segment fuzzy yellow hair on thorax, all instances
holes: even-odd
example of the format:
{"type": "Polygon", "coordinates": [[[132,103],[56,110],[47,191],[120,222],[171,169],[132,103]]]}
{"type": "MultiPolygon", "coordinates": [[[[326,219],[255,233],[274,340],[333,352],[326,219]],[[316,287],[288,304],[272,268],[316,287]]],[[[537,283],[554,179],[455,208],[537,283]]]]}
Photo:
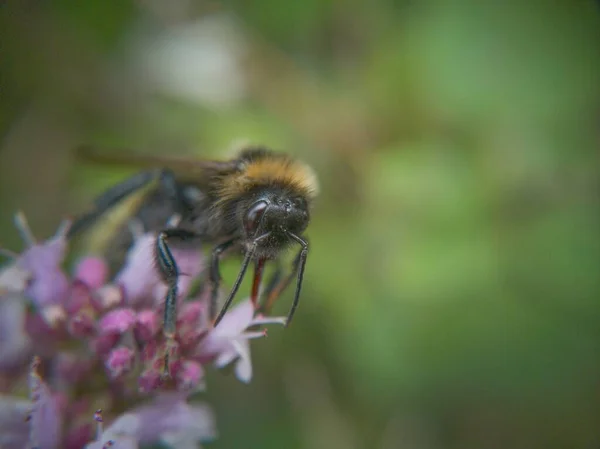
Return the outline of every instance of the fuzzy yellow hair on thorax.
{"type": "Polygon", "coordinates": [[[278,184],[289,187],[308,199],[314,198],[318,193],[319,188],[317,179],[313,170],[307,165],[286,155],[277,154],[248,161],[237,174],[224,178],[220,193],[223,200],[234,198],[257,186],[278,184]]]}

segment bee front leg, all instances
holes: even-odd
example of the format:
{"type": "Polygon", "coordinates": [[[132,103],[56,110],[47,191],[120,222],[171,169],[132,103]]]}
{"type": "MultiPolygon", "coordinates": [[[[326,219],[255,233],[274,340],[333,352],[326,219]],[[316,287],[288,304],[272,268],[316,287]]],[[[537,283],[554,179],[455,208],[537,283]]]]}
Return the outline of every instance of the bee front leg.
{"type": "Polygon", "coordinates": [[[284,277],[282,277],[282,271],[280,263],[269,283],[265,295],[267,297],[261,310],[265,313],[269,313],[275,302],[279,297],[287,288],[295,277],[297,278],[296,287],[293,303],[286,321],[286,327],[290,324],[299,302],[299,298],[301,289],[308,250],[308,239],[293,235],[293,239],[302,246],[295,257],[290,272],[284,277]]]}
{"type": "Polygon", "coordinates": [[[162,277],[168,288],[164,306],[163,325],[163,331],[167,344],[167,349],[165,355],[165,361],[164,372],[165,376],[169,376],[169,353],[175,347],[176,323],[177,314],[176,310],[178,291],[178,284],[179,272],[177,264],[167,242],[168,240],[173,239],[184,241],[200,237],[193,232],[181,229],[166,229],[159,233],[156,241],[155,252],[155,258],[157,266],[162,277]]]}
{"type": "MultiPolygon", "coordinates": [[[[213,326],[216,327],[225,315],[242,282],[250,261],[254,260],[254,258],[258,245],[260,241],[269,237],[270,233],[266,233],[256,238],[255,238],[251,245],[247,250],[241,265],[240,270],[231,290],[224,303],[219,313],[213,321],[213,326]]],[[[213,262],[210,277],[218,281],[220,279],[218,265],[219,256],[224,250],[219,250],[218,246],[213,252],[213,262]]],[[[213,299],[215,306],[218,292],[218,284],[213,280],[213,299]]],[[[230,246],[235,240],[228,242],[230,246]]],[[[258,273],[262,273],[262,269],[256,272],[258,273]]]]}
{"type": "Polygon", "coordinates": [[[215,247],[212,252],[211,259],[209,276],[211,285],[211,292],[209,313],[211,322],[214,322],[217,312],[217,308],[218,294],[221,278],[219,266],[220,259],[223,253],[235,243],[236,239],[231,239],[215,247]]]}
{"type": "Polygon", "coordinates": [[[283,267],[279,261],[277,267],[270,280],[265,291],[265,300],[262,309],[264,313],[269,314],[275,302],[280,296],[289,286],[294,278],[297,274],[303,251],[302,248],[296,255],[291,265],[291,269],[287,275],[283,276],[283,267]]]}

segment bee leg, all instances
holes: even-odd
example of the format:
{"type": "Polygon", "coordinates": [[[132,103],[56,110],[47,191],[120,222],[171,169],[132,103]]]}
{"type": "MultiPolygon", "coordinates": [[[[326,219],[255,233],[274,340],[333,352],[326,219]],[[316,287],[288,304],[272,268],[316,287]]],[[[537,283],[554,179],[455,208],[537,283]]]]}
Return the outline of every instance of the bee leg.
{"type": "MultiPolygon", "coordinates": [[[[226,300],[214,322],[214,327],[216,327],[223,318],[240,286],[242,282],[250,261],[253,260],[259,242],[271,234],[267,233],[260,236],[254,240],[251,246],[246,253],[236,280],[226,300]]],[[[218,264],[217,266],[217,270],[216,274],[218,274],[218,264]]]]}
{"type": "Polygon", "coordinates": [[[158,235],[155,248],[155,255],[156,263],[160,273],[168,288],[164,306],[163,325],[163,331],[167,344],[167,349],[165,355],[164,375],[169,376],[169,358],[170,352],[176,348],[175,340],[176,330],[176,310],[178,291],[178,282],[179,274],[178,267],[167,242],[169,239],[186,240],[197,238],[197,234],[183,229],[172,228],[161,231],[158,235]]]}
{"type": "Polygon", "coordinates": [[[256,309],[258,305],[258,297],[266,260],[265,258],[261,258],[256,260],[255,264],[254,275],[251,293],[251,300],[254,307],[256,309]]]}
{"type": "Polygon", "coordinates": [[[301,258],[302,250],[300,250],[295,257],[292,263],[290,272],[283,278],[283,268],[279,263],[267,287],[265,294],[266,299],[262,307],[261,311],[266,314],[269,314],[275,302],[288,287],[296,275],[301,258]]]}
{"type": "MultiPolygon", "coordinates": [[[[283,267],[281,263],[280,259],[276,259],[276,265],[275,270],[270,277],[267,283],[266,287],[264,291],[264,296],[267,300],[265,301],[261,307],[261,311],[265,311],[265,307],[269,304],[267,304],[268,299],[272,293],[282,281],[283,273],[283,267]]],[[[294,266],[296,262],[295,263],[295,259],[292,266],[294,266]]]]}
{"type": "Polygon", "coordinates": [[[286,328],[290,325],[299,302],[300,295],[304,273],[309,246],[308,241],[288,231],[288,235],[301,245],[301,249],[297,257],[297,261],[296,270],[291,272],[297,271],[297,279],[294,299],[286,321],[286,328]]]}
{"type": "Polygon", "coordinates": [[[223,253],[232,246],[236,239],[231,239],[215,247],[212,252],[211,257],[209,276],[211,285],[211,292],[209,308],[209,314],[211,321],[214,321],[217,312],[216,310],[217,306],[218,294],[221,278],[219,266],[220,259],[223,253]]]}

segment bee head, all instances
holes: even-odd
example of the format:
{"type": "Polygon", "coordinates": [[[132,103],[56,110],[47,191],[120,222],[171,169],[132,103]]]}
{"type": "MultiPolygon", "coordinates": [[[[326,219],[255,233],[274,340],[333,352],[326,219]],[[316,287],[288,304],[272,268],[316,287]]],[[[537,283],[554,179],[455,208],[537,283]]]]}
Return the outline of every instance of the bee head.
{"type": "Polygon", "coordinates": [[[289,233],[299,235],[307,228],[309,221],[309,213],[307,200],[302,196],[289,191],[267,188],[254,195],[251,200],[246,203],[242,218],[245,235],[247,240],[251,241],[269,232],[270,236],[264,244],[275,250],[286,244],[290,241],[289,233]]]}

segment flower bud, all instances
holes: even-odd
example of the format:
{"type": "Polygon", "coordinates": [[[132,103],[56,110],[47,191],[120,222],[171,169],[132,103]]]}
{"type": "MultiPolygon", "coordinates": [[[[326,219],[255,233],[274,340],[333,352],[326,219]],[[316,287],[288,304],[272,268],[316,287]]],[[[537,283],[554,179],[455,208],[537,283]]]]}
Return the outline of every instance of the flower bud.
{"type": "Polygon", "coordinates": [[[114,348],[110,351],[105,361],[105,366],[111,379],[117,379],[130,372],[133,367],[135,359],[135,352],[129,348],[124,346],[114,348]]]}

